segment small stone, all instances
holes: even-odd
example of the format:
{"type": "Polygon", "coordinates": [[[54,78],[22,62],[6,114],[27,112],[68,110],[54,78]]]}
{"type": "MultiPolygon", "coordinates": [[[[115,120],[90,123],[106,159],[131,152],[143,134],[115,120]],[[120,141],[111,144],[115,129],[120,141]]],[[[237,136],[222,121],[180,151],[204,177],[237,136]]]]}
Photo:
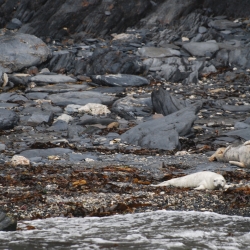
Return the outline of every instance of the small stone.
{"type": "Polygon", "coordinates": [[[119,123],[117,122],[114,122],[110,123],[107,127],[108,129],[117,128],[119,127],[119,123]]]}

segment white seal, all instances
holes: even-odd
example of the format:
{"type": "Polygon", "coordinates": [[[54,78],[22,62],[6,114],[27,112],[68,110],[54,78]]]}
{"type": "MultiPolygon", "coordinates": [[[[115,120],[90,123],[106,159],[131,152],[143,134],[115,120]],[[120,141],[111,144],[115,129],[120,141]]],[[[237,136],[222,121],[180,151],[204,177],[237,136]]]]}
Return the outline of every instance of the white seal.
{"type": "Polygon", "coordinates": [[[223,176],[219,174],[213,172],[207,171],[202,171],[204,172],[199,172],[188,175],[181,177],[172,179],[161,183],[156,185],[151,185],[154,186],[164,186],[185,187],[189,187],[193,188],[197,190],[208,189],[215,189],[224,188],[226,184],[226,182],[223,176]]]}

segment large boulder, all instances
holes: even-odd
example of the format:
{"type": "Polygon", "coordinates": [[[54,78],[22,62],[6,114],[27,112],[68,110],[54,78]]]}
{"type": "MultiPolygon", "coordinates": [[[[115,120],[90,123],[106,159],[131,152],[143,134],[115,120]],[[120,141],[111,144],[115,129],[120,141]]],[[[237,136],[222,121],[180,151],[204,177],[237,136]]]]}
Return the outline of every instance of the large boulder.
{"type": "Polygon", "coordinates": [[[7,72],[12,73],[10,72],[18,71],[26,67],[38,65],[47,60],[51,53],[50,49],[47,46],[41,39],[34,36],[35,35],[22,34],[16,33],[16,34],[0,36],[0,69],[3,72],[7,72]]]}
{"type": "Polygon", "coordinates": [[[0,231],[16,231],[17,225],[17,221],[12,217],[8,215],[0,209],[0,231]]]}
{"type": "Polygon", "coordinates": [[[201,103],[198,103],[182,109],[170,115],[155,120],[151,120],[140,124],[132,128],[123,134],[121,136],[121,140],[133,145],[142,146],[140,147],[147,148],[169,150],[176,149],[179,145],[179,136],[185,136],[190,134],[192,126],[197,117],[196,118],[196,114],[201,107],[201,103]]]}

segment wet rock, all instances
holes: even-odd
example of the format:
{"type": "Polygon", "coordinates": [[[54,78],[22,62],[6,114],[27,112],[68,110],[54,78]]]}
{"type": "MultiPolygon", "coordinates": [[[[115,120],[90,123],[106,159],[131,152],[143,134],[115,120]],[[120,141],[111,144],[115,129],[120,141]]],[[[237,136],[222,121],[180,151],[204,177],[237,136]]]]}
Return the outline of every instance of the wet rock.
{"type": "Polygon", "coordinates": [[[179,145],[179,136],[186,136],[190,134],[193,123],[196,119],[196,114],[200,107],[199,103],[182,109],[165,117],[154,120],[148,121],[140,124],[134,127],[121,135],[121,140],[133,145],[138,145],[144,148],[154,148],[167,150],[171,150],[176,149],[179,145]]]}
{"type": "Polygon", "coordinates": [[[4,130],[11,129],[18,124],[19,118],[17,114],[13,111],[4,109],[0,109],[0,130],[4,130]]]}
{"type": "Polygon", "coordinates": [[[76,82],[76,79],[74,79],[71,77],[64,75],[59,75],[61,74],[56,75],[46,74],[38,74],[38,75],[31,77],[30,80],[37,83],[43,82],[44,83],[71,83],[76,82]]]}
{"type": "Polygon", "coordinates": [[[139,86],[148,85],[149,83],[149,81],[145,78],[140,76],[124,74],[119,74],[115,75],[97,75],[91,76],[91,78],[95,83],[108,86],[118,86],[122,87],[133,86],[139,86]]]}
{"type": "Polygon", "coordinates": [[[195,56],[206,57],[212,57],[212,56],[215,52],[219,50],[219,47],[217,43],[215,42],[192,42],[184,44],[183,43],[183,48],[188,51],[191,55],[195,56]]]}
{"type": "Polygon", "coordinates": [[[16,231],[17,227],[17,221],[12,217],[8,215],[0,209],[0,231],[16,231]]]}
{"type": "Polygon", "coordinates": [[[159,90],[156,90],[152,92],[151,97],[154,110],[157,113],[162,114],[165,116],[166,116],[177,111],[182,109],[192,104],[191,103],[190,101],[180,100],[175,97],[172,95],[166,90],[162,88],[159,88],[159,90]]]}
{"type": "Polygon", "coordinates": [[[0,55],[1,53],[0,65],[2,72],[7,72],[11,73],[11,72],[20,70],[27,67],[38,65],[47,60],[51,53],[50,50],[44,42],[40,39],[32,35],[19,33],[11,35],[4,35],[0,37],[0,55]]]}

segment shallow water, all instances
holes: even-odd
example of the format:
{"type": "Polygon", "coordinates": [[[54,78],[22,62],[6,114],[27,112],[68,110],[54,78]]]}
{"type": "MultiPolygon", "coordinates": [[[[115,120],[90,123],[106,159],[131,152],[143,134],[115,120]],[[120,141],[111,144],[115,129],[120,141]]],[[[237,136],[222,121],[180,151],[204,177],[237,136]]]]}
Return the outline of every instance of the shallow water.
{"type": "Polygon", "coordinates": [[[97,217],[73,218],[52,218],[44,220],[25,221],[18,224],[18,227],[24,229],[28,226],[34,226],[35,230],[27,230],[12,232],[0,232],[0,249],[87,249],[173,249],[177,250],[182,249],[186,250],[191,249],[195,250],[202,249],[223,249],[227,250],[250,249],[250,218],[234,216],[228,216],[207,212],[181,212],[160,210],[160,211],[136,214],[119,215],[101,218],[97,217]]]}

